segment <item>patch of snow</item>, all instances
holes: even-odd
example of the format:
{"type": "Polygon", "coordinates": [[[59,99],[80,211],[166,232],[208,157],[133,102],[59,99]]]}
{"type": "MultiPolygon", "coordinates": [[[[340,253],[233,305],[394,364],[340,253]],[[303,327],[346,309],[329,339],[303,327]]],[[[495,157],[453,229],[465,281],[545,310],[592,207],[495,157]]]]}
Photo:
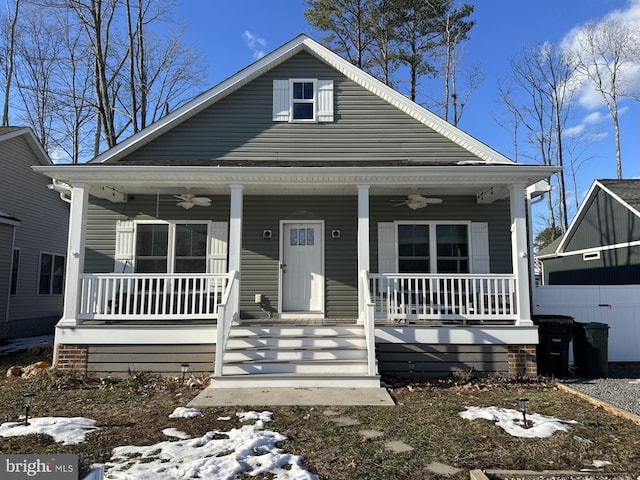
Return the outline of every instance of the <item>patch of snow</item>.
{"type": "Polygon", "coordinates": [[[612,462],[603,460],[593,460],[593,466],[597,468],[601,468],[608,465],[612,465],[612,462]]]}
{"type": "Polygon", "coordinates": [[[77,444],[83,442],[86,434],[97,429],[95,420],[82,417],[35,417],[28,420],[29,424],[24,426],[24,422],[11,422],[0,424],[0,436],[6,437],[13,436],[21,436],[33,434],[47,434],[54,438],[55,441],[67,445],[77,444]]]}
{"type": "Polygon", "coordinates": [[[236,413],[240,420],[240,422],[245,422],[253,420],[257,421],[255,424],[258,429],[264,428],[264,424],[270,422],[272,419],[272,412],[266,411],[260,412],[250,411],[248,412],[236,413]]]}
{"type": "Polygon", "coordinates": [[[470,420],[481,419],[492,421],[508,433],[513,436],[525,438],[545,438],[550,436],[557,431],[569,431],[568,425],[578,423],[574,421],[566,421],[537,414],[527,414],[527,421],[532,422],[532,426],[528,428],[523,428],[522,421],[522,413],[512,409],[506,409],[495,407],[467,407],[467,410],[458,414],[463,418],[470,420]]]}
{"type": "Polygon", "coordinates": [[[169,418],[190,418],[203,416],[202,412],[198,409],[194,408],[178,407],[169,415],[169,418]]]}
{"type": "Polygon", "coordinates": [[[162,429],[163,434],[169,437],[172,437],[182,439],[189,439],[192,437],[191,436],[181,431],[174,428],[167,428],[163,430],[162,429]]]}
{"type": "Polygon", "coordinates": [[[231,420],[231,417],[227,416],[220,416],[222,417],[218,417],[217,420],[222,421],[227,421],[231,420]]]}
{"type": "Polygon", "coordinates": [[[245,412],[237,414],[242,422],[255,421],[254,425],[245,425],[239,429],[233,429],[227,432],[217,431],[208,432],[201,437],[185,440],[161,442],[150,446],[125,446],[114,449],[112,458],[105,466],[106,478],[113,480],[139,480],[151,478],[155,480],[177,480],[197,478],[214,478],[218,480],[233,479],[242,472],[252,477],[270,472],[278,480],[318,480],[317,476],[305,470],[302,466],[302,457],[289,454],[276,447],[276,443],[287,439],[284,435],[263,429],[264,423],[271,421],[272,412],[245,412]]]}
{"type": "Polygon", "coordinates": [[[640,384],[640,379],[637,379],[629,381],[630,384],[640,384]]]}

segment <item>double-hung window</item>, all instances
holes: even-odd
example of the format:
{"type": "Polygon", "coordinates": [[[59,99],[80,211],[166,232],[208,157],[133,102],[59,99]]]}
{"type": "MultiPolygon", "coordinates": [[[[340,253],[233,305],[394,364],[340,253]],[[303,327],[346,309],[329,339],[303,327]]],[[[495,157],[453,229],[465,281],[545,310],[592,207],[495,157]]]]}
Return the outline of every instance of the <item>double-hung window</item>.
{"type": "Polygon", "coordinates": [[[39,278],[38,293],[42,295],[58,295],[63,293],[64,278],[65,258],[64,256],[47,253],[40,253],[40,263],[39,278]]]}
{"type": "Polygon", "coordinates": [[[135,255],[135,270],[139,273],[205,273],[207,269],[208,222],[182,223],[175,223],[138,223],[136,231],[135,255]]]}
{"type": "Polygon", "coordinates": [[[292,121],[315,121],[316,86],[314,80],[291,80],[292,104],[292,121]]]}
{"type": "Polygon", "coordinates": [[[399,273],[469,273],[469,226],[465,223],[455,224],[428,222],[422,223],[399,223],[397,227],[398,269],[399,273]]]}

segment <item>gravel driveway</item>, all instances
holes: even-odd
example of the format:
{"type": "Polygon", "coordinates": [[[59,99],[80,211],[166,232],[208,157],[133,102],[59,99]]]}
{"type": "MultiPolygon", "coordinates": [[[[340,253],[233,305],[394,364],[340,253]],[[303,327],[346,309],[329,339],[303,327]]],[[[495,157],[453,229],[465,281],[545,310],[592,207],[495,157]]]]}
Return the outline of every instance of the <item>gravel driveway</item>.
{"type": "Polygon", "coordinates": [[[572,388],[590,396],[638,416],[640,416],[640,362],[627,362],[623,363],[609,363],[609,377],[596,379],[576,378],[561,379],[560,382],[572,388]]]}

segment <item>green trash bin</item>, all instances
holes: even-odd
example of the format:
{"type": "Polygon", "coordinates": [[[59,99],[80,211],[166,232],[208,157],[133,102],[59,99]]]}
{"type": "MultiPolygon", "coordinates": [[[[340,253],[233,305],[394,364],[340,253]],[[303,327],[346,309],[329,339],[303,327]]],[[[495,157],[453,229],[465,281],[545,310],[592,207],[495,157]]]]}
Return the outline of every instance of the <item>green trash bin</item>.
{"type": "Polygon", "coordinates": [[[537,360],[538,374],[563,378],[569,376],[569,347],[572,337],[574,322],[573,317],[562,315],[533,315],[533,324],[538,325],[539,343],[537,347],[537,360]]]}
{"type": "Polygon", "coordinates": [[[608,376],[608,334],[609,326],[604,323],[595,322],[585,323],[576,322],[574,325],[573,342],[574,361],[577,375],[588,378],[603,378],[608,376]]]}

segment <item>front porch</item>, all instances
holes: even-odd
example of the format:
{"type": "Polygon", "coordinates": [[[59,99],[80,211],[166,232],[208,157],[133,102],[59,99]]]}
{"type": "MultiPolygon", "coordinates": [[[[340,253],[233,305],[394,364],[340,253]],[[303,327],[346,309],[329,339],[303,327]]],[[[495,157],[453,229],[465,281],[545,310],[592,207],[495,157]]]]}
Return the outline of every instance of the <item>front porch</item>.
{"type": "Polygon", "coordinates": [[[389,364],[391,373],[405,373],[408,361],[424,366],[427,375],[435,358],[447,369],[466,368],[499,371],[514,370],[508,360],[512,347],[536,345],[537,332],[530,319],[525,186],[534,170],[497,166],[482,170],[483,181],[456,167],[403,167],[401,176],[395,169],[326,168],[304,167],[297,169],[263,168],[269,182],[255,172],[223,167],[215,170],[195,167],[179,172],[158,167],[147,170],[141,183],[126,167],[89,168],[69,172],[91,172],[92,180],[65,178],[71,191],[71,215],[63,317],[56,328],[57,366],[72,367],[83,354],[87,371],[103,374],[141,369],[169,374],[178,371],[183,357],[220,385],[232,376],[240,383],[254,377],[285,374],[300,385],[313,369],[329,383],[348,370],[366,383],[377,381],[389,364]],[[289,248],[313,247],[318,260],[310,276],[315,287],[301,309],[295,288],[305,276],[286,278],[307,254],[295,258],[289,248]],[[287,345],[292,333],[283,327],[308,326],[300,346],[255,346],[241,353],[232,345],[237,337],[279,337],[287,345]],[[419,187],[441,197],[441,201],[424,209],[412,209],[397,200],[419,187]],[[210,207],[180,208],[174,195],[186,189],[214,198],[210,207]],[[335,344],[343,343],[342,335],[358,336],[352,348],[328,350],[317,342],[329,333],[320,327],[354,328],[350,331],[335,329],[335,344]],[[306,364],[321,359],[337,365],[335,370],[306,364]],[[155,268],[163,273],[143,272],[142,266],[155,268]],[[389,344],[403,344],[401,353],[389,344]],[[407,232],[416,234],[407,244],[407,232]],[[419,241],[427,247],[418,253],[419,241]]]}

